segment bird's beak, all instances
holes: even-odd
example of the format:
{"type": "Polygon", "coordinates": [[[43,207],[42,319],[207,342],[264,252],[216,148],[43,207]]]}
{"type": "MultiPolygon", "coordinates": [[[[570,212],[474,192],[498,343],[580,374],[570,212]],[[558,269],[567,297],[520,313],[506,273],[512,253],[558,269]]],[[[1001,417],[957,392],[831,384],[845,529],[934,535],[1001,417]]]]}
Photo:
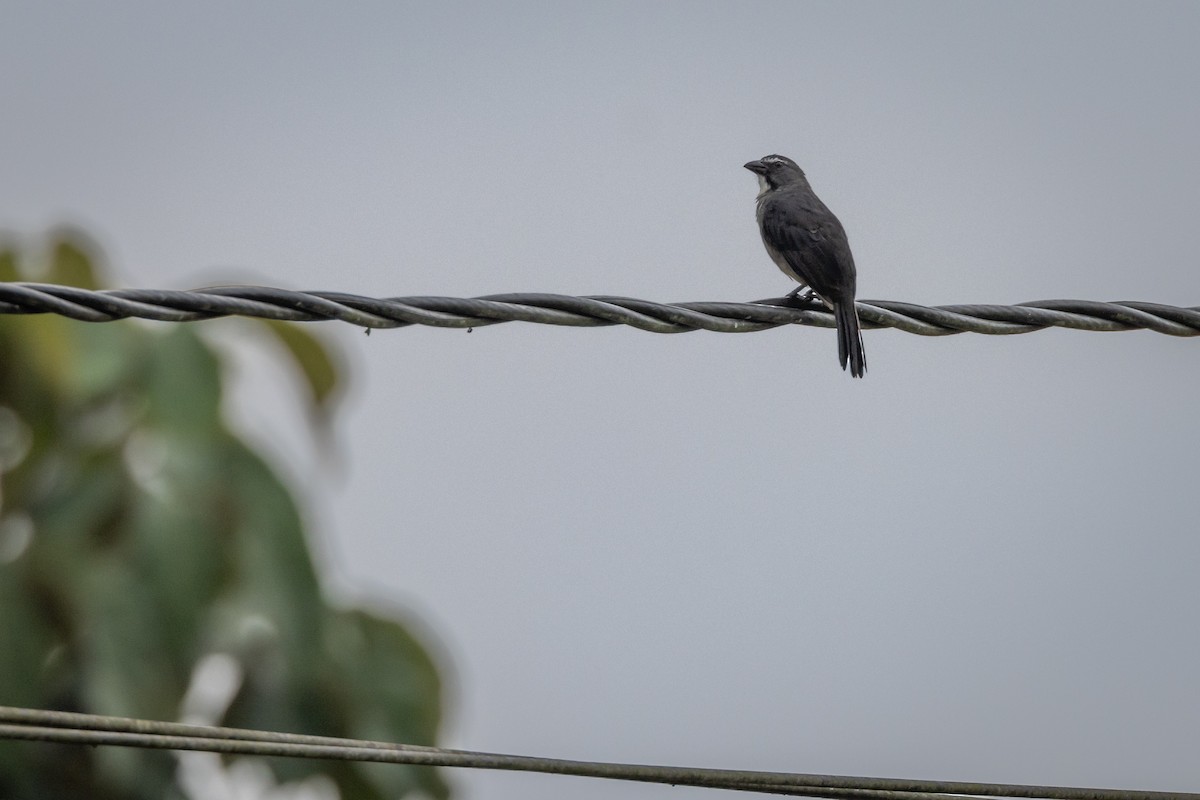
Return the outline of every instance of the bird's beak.
{"type": "Polygon", "coordinates": [[[767,170],[766,165],[760,160],[754,160],[744,164],[744,168],[745,168],[759,175],[763,175],[767,170]]]}

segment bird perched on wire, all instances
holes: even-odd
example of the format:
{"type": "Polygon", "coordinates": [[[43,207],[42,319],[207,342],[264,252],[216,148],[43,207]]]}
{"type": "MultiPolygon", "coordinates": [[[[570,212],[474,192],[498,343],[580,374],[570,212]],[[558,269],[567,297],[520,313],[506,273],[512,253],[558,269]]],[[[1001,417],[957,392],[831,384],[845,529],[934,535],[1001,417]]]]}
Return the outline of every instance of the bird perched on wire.
{"type": "Polygon", "coordinates": [[[769,155],[743,165],[758,176],[760,189],[757,199],[757,217],[763,242],[770,257],[783,272],[801,285],[788,296],[793,298],[806,288],[833,310],[837,330],[839,360],[844,370],[848,364],[852,377],[861,378],[866,370],[865,355],[855,303],[856,270],[846,234],[839,220],[814,193],[802,169],[791,159],[778,155],[769,155]]]}

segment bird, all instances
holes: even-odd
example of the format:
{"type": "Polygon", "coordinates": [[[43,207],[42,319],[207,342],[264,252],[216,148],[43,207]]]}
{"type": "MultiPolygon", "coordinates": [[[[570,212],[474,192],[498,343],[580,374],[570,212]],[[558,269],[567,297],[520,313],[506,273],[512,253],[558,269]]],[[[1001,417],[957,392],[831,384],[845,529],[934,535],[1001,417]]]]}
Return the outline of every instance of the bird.
{"type": "Polygon", "coordinates": [[[757,220],[767,253],[782,272],[800,284],[788,297],[794,297],[806,290],[810,298],[813,294],[832,310],[836,324],[840,365],[856,378],[862,378],[867,368],[856,305],[856,269],[846,233],[840,221],[815,194],[803,170],[790,158],[773,154],[747,163],[743,166],[757,175],[760,189],[757,199],[757,220]]]}

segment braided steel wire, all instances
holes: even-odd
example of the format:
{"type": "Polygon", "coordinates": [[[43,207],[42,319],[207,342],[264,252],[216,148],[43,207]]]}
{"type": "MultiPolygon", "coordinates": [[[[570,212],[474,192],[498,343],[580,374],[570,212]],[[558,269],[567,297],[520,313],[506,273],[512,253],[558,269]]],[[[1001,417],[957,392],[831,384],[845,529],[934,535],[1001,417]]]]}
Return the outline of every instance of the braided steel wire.
{"type": "MultiPolygon", "coordinates": [[[[691,302],[667,304],[616,296],[574,296],[540,293],[515,293],[466,298],[429,296],[373,298],[338,292],[305,292],[258,286],[224,286],[185,291],[124,289],[95,291],[60,285],[16,282],[0,284],[0,314],[52,313],[87,322],[105,322],[132,317],[173,322],[195,321],[235,315],[290,321],[338,320],[368,328],[393,328],[415,325],[455,328],[471,328],[513,321],[580,327],[625,325],[656,333],[677,333],[701,330],[732,333],[758,331],[793,324],[834,328],[833,316],[819,301],[780,297],[751,302],[691,302]]],[[[1051,327],[1093,331],[1148,330],[1171,336],[1200,336],[1200,307],[1182,307],[1138,301],[1102,302],[1079,300],[1048,300],[1009,305],[957,304],[931,307],[895,301],[861,300],[856,304],[864,328],[892,328],[927,337],[971,332],[992,335],[1027,333],[1051,327]]]]}
{"type": "Polygon", "coordinates": [[[210,752],[520,771],[825,798],[855,798],[859,800],[948,800],[955,796],[1035,798],[1050,800],[1200,800],[1200,794],[1111,789],[877,778],[611,763],[510,755],[370,741],[185,724],[67,712],[0,706],[0,739],[205,751],[210,752]]]}

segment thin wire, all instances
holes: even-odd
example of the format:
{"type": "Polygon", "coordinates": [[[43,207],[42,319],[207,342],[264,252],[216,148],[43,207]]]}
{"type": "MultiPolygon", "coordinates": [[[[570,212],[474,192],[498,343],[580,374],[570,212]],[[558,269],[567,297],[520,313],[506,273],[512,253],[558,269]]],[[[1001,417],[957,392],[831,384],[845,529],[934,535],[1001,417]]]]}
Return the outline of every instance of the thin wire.
{"type": "Polygon", "coordinates": [[[946,800],[946,794],[1001,797],[1042,798],[1049,800],[1200,800],[1200,794],[1104,789],[890,779],[623,764],[529,757],[347,739],[194,725],[0,706],[0,738],[245,754],[521,771],[826,798],[859,798],[863,800],[946,800]]]}
{"type": "MultiPolygon", "coordinates": [[[[732,333],[759,331],[792,324],[834,328],[833,316],[820,302],[778,297],[749,303],[717,302],[658,303],[634,298],[610,296],[579,297],[540,293],[503,294],[472,298],[428,297],[372,298],[337,292],[301,292],[261,286],[223,286],[188,291],[123,289],[95,291],[60,285],[15,282],[0,284],[0,314],[56,314],[87,322],[104,322],[133,317],[170,322],[196,321],[234,315],[291,321],[337,320],[367,328],[392,328],[419,325],[453,328],[472,328],[512,321],[579,327],[626,325],[650,332],[677,333],[699,330],[732,333]]],[[[856,304],[864,328],[894,328],[922,336],[941,336],[969,332],[993,335],[1019,334],[1055,327],[1092,331],[1119,331],[1143,329],[1178,337],[1200,336],[1200,308],[1131,301],[1112,303],[1078,300],[1045,300],[1012,305],[952,305],[931,307],[895,301],[863,300],[856,304]]]]}

